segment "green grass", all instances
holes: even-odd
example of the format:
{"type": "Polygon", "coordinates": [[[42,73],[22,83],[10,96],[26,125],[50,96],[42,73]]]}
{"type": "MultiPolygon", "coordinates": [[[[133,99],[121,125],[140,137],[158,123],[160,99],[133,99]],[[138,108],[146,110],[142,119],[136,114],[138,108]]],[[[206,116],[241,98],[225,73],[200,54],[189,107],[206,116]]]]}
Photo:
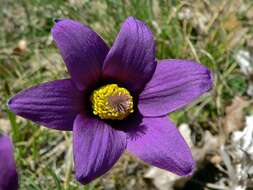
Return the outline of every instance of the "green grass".
{"type": "MultiPolygon", "coordinates": [[[[58,0],[10,0],[1,2],[0,21],[4,27],[0,27],[0,103],[1,107],[0,118],[9,120],[11,127],[11,133],[15,146],[15,152],[20,178],[20,189],[31,190],[81,190],[104,189],[103,182],[99,179],[88,186],[81,186],[74,178],[71,149],[71,134],[46,129],[26,120],[20,119],[7,110],[6,101],[13,95],[21,90],[39,83],[61,78],[68,76],[66,69],[58,51],[52,41],[50,32],[54,18],[69,18],[78,20],[92,27],[96,32],[100,34],[109,45],[113,43],[122,22],[127,17],[131,15],[146,22],[153,32],[157,43],[156,49],[157,59],[176,58],[194,59],[209,67],[213,71],[215,85],[211,93],[206,95],[183,110],[173,113],[171,116],[176,123],[186,122],[192,125],[200,125],[214,133],[218,133],[220,126],[219,118],[223,117],[225,113],[225,106],[238,94],[246,97],[247,79],[239,72],[239,68],[234,59],[234,55],[238,49],[246,47],[244,36],[231,45],[231,40],[235,38],[235,33],[243,28],[248,28],[247,35],[253,37],[252,27],[244,12],[236,12],[236,0],[227,1],[222,0],[216,5],[215,1],[209,0],[207,5],[202,1],[157,0],[117,0],[93,1],[85,0],[80,3],[72,4],[68,1],[58,0]],[[194,20],[196,16],[188,20],[180,20],[179,13],[188,6],[194,14],[205,14],[210,9],[211,15],[203,30],[198,28],[194,20]],[[225,27],[230,13],[235,15],[240,25],[233,29],[225,27]],[[22,39],[27,42],[27,51],[18,54],[13,52],[18,43],[22,39]],[[218,10],[224,2],[225,9],[230,11],[218,10]]],[[[106,175],[106,179],[119,180],[114,174],[106,175]]],[[[126,184],[117,182],[117,188],[121,190],[126,184]]],[[[247,6],[252,7],[252,1],[243,1],[247,6]]]]}

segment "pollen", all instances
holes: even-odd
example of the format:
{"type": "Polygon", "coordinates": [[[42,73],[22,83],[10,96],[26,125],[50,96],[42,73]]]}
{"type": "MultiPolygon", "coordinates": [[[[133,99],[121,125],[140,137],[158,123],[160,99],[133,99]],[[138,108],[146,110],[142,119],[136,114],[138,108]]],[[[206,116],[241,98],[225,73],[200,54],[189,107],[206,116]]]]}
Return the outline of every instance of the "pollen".
{"type": "Polygon", "coordinates": [[[134,111],[133,108],[133,99],[130,93],[126,88],[120,87],[116,84],[109,84],[104,86],[103,86],[93,91],[93,92],[90,98],[92,104],[93,114],[98,116],[102,119],[121,120],[125,118],[131,113],[134,111]]]}

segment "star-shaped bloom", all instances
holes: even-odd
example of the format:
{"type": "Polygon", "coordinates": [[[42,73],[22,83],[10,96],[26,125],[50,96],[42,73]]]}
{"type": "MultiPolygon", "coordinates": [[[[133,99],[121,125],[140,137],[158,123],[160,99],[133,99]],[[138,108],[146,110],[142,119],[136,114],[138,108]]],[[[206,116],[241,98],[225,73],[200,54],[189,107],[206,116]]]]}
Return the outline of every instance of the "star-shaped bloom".
{"type": "Polygon", "coordinates": [[[147,163],[183,176],[192,174],[195,165],[189,148],[175,126],[166,115],[184,106],[210,89],[212,85],[211,72],[205,67],[193,61],[168,59],[156,61],[155,56],[155,44],[152,33],[145,23],[134,18],[130,17],[125,20],[115,41],[111,48],[90,28],[76,21],[70,20],[59,20],[52,29],[53,38],[60,51],[71,77],[66,79],[44,83],[20,92],[9,101],[9,108],[18,115],[50,128],[60,130],[73,131],[73,146],[76,177],[81,183],[86,184],[107,172],[116,162],[126,149],[131,153],[147,163]]]}
{"type": "Polygon", "coordinates": [[[18,188],[18,175],[16,170],[16,166],[13,154],[13,146],[11,141],[9,137],[4,135],[0,134],[0,190],[17,190],[18,188]]]}

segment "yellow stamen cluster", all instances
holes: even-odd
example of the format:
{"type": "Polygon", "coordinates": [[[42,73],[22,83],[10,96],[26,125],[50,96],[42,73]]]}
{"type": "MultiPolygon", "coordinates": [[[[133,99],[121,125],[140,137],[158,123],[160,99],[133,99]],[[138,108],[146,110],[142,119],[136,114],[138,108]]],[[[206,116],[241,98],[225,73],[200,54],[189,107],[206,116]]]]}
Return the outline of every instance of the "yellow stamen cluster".
{"type": "Polygon", "coordinates": [[[92,105],[93,110],[93,114],[97,115],[102,119],[122,120],[122,119],[126,118],[129,114],[133,112],[133,99],[131,95],[128,90],[122,87],[120,87],[116,84],[109,84],[104,86],[103,86],[93,91],[93,92],[90,98],[92,105]]]}

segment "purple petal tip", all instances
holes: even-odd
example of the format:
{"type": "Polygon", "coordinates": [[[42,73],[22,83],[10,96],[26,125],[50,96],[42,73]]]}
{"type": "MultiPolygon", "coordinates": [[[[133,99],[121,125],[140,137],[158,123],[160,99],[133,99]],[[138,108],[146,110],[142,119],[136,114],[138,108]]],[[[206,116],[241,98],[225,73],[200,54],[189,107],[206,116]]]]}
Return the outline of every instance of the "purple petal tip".
{"type": "Polygon", "coordinates": [[[190,160],[190,161],[183,164],[182,165],[181,171],[180,171],[177,173],[175,174],[178,174],[180,176],[189,176],[193,175],[193,172],[194,174],[196,164],[194,160],[190,160]]]}
{"type": "Polygon", "coordinates": [[[15,113],[15,112],[12,105],[14,97],[11,97],[7,102],[7,106],[9,109],[11,111],[15,113]]]}
{"type": "Polygon", "coordinates": [[[16,166],[13,153],[13,146],[11,140],[8,136],[2,135],[0,134],[0,178],[0,190],[17,190],[18,188],[18,175],[16,170],[16,166]]]}

